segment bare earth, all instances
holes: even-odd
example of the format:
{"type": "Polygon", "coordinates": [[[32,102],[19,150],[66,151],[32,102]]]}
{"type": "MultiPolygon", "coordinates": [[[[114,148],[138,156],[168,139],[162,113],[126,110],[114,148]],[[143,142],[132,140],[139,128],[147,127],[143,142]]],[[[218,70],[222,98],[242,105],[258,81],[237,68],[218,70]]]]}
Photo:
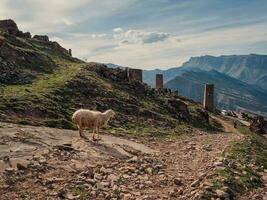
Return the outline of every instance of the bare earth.
{"type": "Polygon", "coordinates": [[[95,142],[79,139],[77,131],[39,127],[35,127],[4,123],[0,123],[0,199],[71,199],[195,199],[198,195],[205,180],[220,161],[222,153],[231,141],[238,140],[242,137],[234,129],[219,119],[226,129],[224,133],[205,133],[193,128],[191,135],[182,135],[172,139],[167,139],[148,137],[143,138],[131,137],[116,137],[109,135],[101,135],[102,140],[95,142]]]}

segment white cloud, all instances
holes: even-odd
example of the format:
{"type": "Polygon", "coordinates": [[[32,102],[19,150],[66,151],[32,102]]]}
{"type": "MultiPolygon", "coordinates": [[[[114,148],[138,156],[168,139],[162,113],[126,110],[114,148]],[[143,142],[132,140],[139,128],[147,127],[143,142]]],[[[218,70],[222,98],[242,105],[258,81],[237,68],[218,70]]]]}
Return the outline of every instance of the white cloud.
{"type": "Polygon", "coordinates": [[[23,31],[29,31],[35,34],[52,34],[64,31],[67,28],[71,26],[76,25],[85,21],[95,20],[99,17],[101,18],[106,17],[116,12],[125,6],[129,4],[129,0],[122,1],[114,0],[103,1],[89,0],[22,0],[0,0],[0,19],[5,19],[9,18],[14,19],[19,26],[23,31]]]}
{"type": "Polygon", "coordinates": [[[80,20],[73,17],[70,13],[76,9],[77,9],[84,5],[89,1],[85,0],[74,0],[76,1],[68,0],[44,0],[46,1],[40,0],[33,0],[15,1],[1,0],[0,17],[3,18],[11,18],[15,20],[20,28],[24,31],[28,31],[40,34],[46,34],[52,32],[58,32],[64,28],[70,26],[79,21],[80,20]]]}
{"type": "MultiPolygon", "coordinates": [[[[110,62],[126,66],[145,68],[179,66],[190,57],[208,54],[217,55],[223,54],[258,53],[263,53],[251,47],[257,43],[266,42],[267,30],[267,23],[243,23],[243,25],[229,26],[228,22],[224,22],[219,15],[213,16],[205,14],[205,18],[198,18],[193,15],[189,14],[184,15],[179,13],[171,18],[169,17],[162,21],[156,21],[155,27],[153,13],[147,13],[145,9],[141,13],[144,20],[137,22],[127,21],[132,11],[127,12],[127,7],[132,8],[129,4],[134,4],[135,0],[108,0],[106,1],[87,0],[0,0],[0,19],[10,18],[15,20],[22,31],[29,31],[33,34],[48,34],[51,40],[58,41],[63,47],[72,49],[74,56],[81,58],[86,58],[90,61],[105,62],[110,62]],[[102,27],[97,30],[91,30],[87,29],[91,25],[97,28],[96,24],[102,27]],[[76,25],[80,25],[76,31],[76,25]]],[[[173,5],[170,3],[166,9],[173,10],[173,5]]],[[[235,20],[231,19],[230,25],[235,20]]],[[[181,6],[180,3],[175,6],[181,6]]]]}
{"type": "Polygon", "coordinates": [[[55,36],[51,37],[50,36],[50,41],[55,41],[59,43],[63,42],[64,40],[62,38],[55,36]]]}
{"type": "Polygon", "coordinates": [[[91,36],[94,38],[102,38],[107,36],[107,34],[92,34],[91,36]]]}
{"type": "Polygon", "coordinates": [[[169,38],[171,36],[167,33],[159,32],[149,32],[141,30],[132,30],[122,31],[124,30],[120,28],[116,28],[115,30],[114,28],[115,35],[114,33],[114,38],[118,40],[123,44],[127,43],[127,44],[131,43],[132,44],[137,44],[155,43],[163,41],[169,38]]]}
{"type": "Polygon", "coordinates": [[[116,28],[115,28],[112,30],[116,33],[122,33],[124,30],[122,28],[118,27],[116,28]]]}
{"type": "Polygon", "coordinates": [[[267,33],[266,24],[256,24],[256,25],[232,28],[223,30],[211,31],[200,33],[176,36],[165,33],[168,37],[162,41],[158,32],[152,31],[148,32],[143,30],[126,30],[119,34],[115,32],[108,34],[86,34],[76,33],[68,34],[61,38],[52,38],[59,41],[64,47],[73,49],[73,55],[81,58],[85,58],[89,61],[108,63],[113,63],[125,66],[149,69],[157,67],[162,68],[168,68],[172,66],[179,66],[186,61],[192,56],[196,56],[209,54],[213,55],[230,54],[236,54],[237,51],[245,54],[253,52],[249,47],[249,46],[261,41],[266,41],[266,37],[267,33]],[[151,33],[156,33],[156,40],[161,42],[152,42],[148,43],[144,42],[144,38],[151,37],[153,41],[155,36],[151,33]],[[244,49],[244,51],[240,51],[240,49],[244,49]]]}

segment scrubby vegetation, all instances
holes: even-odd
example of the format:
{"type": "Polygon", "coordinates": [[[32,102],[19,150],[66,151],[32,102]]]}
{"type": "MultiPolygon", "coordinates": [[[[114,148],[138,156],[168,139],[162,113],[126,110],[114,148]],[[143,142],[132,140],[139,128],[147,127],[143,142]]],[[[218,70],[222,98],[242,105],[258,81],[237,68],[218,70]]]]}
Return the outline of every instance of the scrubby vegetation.
{"type": "Polygon", "coordinates": [[[216,169],[214,173],[208,181],[210,182],[209,187],[207,187],[205,192],[203,196],[204,199],[218,196],[218,191],[224,191],[227,198],[234,199],[241,194],[246,191],[254,189],[258,187],[262,186],[262,181],[260,173],[267,169],[267,143],[266,139],[259,135],[250,131],[245,125],[239,124],[238,129],[241,133],[243,135],[242,139],[231,144],[229,148],[225,150],[223,157],[222,165],[216,169]]]}

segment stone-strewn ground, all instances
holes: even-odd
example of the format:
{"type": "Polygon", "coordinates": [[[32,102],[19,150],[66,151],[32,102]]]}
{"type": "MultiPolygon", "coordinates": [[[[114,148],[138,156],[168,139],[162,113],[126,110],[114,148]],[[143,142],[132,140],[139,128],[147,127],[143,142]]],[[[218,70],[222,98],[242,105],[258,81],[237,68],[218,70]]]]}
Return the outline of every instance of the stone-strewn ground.
{"type": "Polygon", "coordinates": [[[201,188],[205,186],[205,180],[221,162],[220,156],[230,141],[238,139],[239,135],[231,133],[207,133],[193,128],[190,135],[183,135],[171,139],[147,137],[143,138],[129,137],[120,138],[108,135],[102,135],[102,140],[97,142],[85,141],[79,138],[77,132],[68,130],[26,126],[4,123],[0,123],[0,166],[1,170],[0,185],[0,199],[98,199],[195,199],[201,192],[201,188]]]}

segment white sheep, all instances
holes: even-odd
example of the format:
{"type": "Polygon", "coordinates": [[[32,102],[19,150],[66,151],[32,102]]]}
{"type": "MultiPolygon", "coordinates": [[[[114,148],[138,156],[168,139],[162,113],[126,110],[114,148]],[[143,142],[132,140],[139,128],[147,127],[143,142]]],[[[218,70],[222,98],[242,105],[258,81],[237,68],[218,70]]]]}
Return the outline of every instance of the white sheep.
{"type": "Polygon", "coordinates": [[[93,130],[93,140],[95,139],[95,135],[96,133],[99,137],[99,129],[105,125],[107,124],[110,119],[110,118],[114,117],[115,113],[114,111],[110,109],[102,113],[102,112],[84,109],[80,109],[75,112],[74,113],[72,117],[72,121],[76,124],[79,130],[80,137],[85,139],[89,139],[83,134],[85,133],[82,132],[84,128],[92,128],[93,130]]]}

